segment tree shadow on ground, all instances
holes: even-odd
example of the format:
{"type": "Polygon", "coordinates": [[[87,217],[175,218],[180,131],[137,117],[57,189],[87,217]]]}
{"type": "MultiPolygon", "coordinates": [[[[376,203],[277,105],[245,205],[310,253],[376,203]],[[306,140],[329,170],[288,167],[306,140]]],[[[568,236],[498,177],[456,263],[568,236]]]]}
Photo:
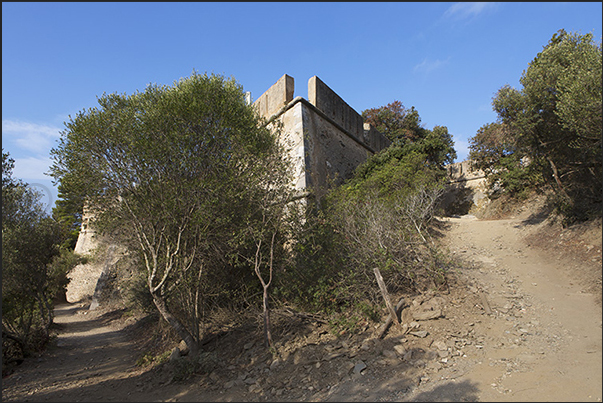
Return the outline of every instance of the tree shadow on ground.
{"type": "Polygon", "coordinates": [[[442,402],[479,401],[478,394],[479,390],[474,382],[468,381],[457,382],[452,381],[439,385],[428,391],[422,392],[414,396],[409,400],[403,400],[401,401],[422,402],[442,402]]]}
{"type": "Polygon", "coordinates": [[[553,206],[546,204],[541,206],[538,210],[530,214],[526,219],[522,220],[519,224],[515,225],[516,228],[521,228],[529,226],[534,226],[540,224],[550,217],[553,212],[554,208],[553,206]]]}

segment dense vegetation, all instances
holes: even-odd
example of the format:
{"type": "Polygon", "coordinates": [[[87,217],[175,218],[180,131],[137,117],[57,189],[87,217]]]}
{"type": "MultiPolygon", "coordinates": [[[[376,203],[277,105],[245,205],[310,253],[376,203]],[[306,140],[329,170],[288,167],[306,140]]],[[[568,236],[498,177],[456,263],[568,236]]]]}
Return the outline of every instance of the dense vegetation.
{"type": "Polygon", "coordinates": [[[150,86],[143,92],[132,95],[104,95],[98,101],[100,106],[80,113],[68,123],[57,148],[52,151],[56,161],[51,169],[55,178],[65,186],[64,191],[75,200],[86,200],[97,212],[94,225],[130,250],[137,259],[140,275],[155,307],[186,343],[195,356],[202,335],[203,313],[213,306],[246,299],[241,295],[248,286],[255,292],[259,281],[263,290],[268,333],[268,290],[276,257],[283,246],[285,206],[290,196],[288,170],[283,152],[273,132],[259,122],[251,106],[246,105],[242,88],[233,80],[194,73],[190,78],[183,79],[171,86],[150,86]]]}
{"type": "MultiPolygon", "coordinates": [[[[197,353],[205,324],[212,311],[222,308],[241,309],[252,304],[262,304],[266,343],[271,345],[270,305],[291,304],[315,312],[341,313],[350,306],[373,317],[383,306],[372,269],[380,268],[392,291],[443,286],[445,266],[430,237],[428,229],[445,176],[444,164],[456,156],[446,127],[436,127],[433,131],[421,128],[418,114],[413,114],[413,136],[396,140],[393,146],[359,166],[355,178],[318,200],[311,198],[301,202],[292,191],[288,155],[278,140],[279,127],[258,118],[252,106],[245,104],[242,88],[234,81],[219,76],[194,74],[167,87],[150,86],[143,92],[130,95],[102,95],[98,107],[81,112],[67,123],[57,148],[53,149],[52,175],[61,186],[62,202],[58,209],[68,225],[79,221],[84,201],[95,208],[94,226],[128,249],[140,281],[134,283],[136,297],[151,304],[186,343],[193,356],[197,353]]],[[[401,128],[394,121],[385,132],[390,137],[401,128]]],[[[392,110],[393,118],[405,123],[400,110],[392,110]]],[[[390,106],[374,110],[378,114],[390,106]]]]}
{"type": "Polygon", "coordinates": [[[14,161],[3,149],[2,158],[2,338],[3,372],[12,363],[41,350],[49,340],[49,330],[53,319],[54,299],[64,293],[67,282],[66,273],[77,264],[78,258],[64,244],[68,236],[65,226],[45,213],[40,194],[12,175],[14,161]]]}
{"type": "Polygon", "coordinates": [[[296,232],[298,237],[294,249],[296,258],[279,289],[284,296],[291,298],[306,309],[330,313],[347,311],[348,321],[357,322],[361,315],[377,318],[383,303],[373,271],[376,267],[381,272],[390,292],[421,291],[442,287],[445,283],[446,261],[430,237],[429,227],[444,189],[446,177],[445,164],[456,158],[452,140],[445,127],[437,127],[432,131],[421,127],[418,113],[413,108],[409,114],[400,102],[396,101],[388,105],[366,111],[362,115],[394,142],[390,147],[371,157],[357,168],[353,177],[340,186],[331,188],[327,195],[313,205],[316,211],[307,218],[304,227],[296,232]],[[294,289],[286,284],[298,284],[294,289]]]}
{"type": "Polygon", "coordinates": [[[492,184],[497,183],[513,197],[525,197],[529,191],[547,188],[553,190],[555,197],[552,203],[563,217],[566,224],[601,216],[602,189],[602,63],[601,42],[594,42],[592,34],[580,35],[559,30],[523,73],[520,81],[522,88],[518,90],[505,85],[497,93],[492,102],[494,111],[498,114],[497,122],[484,125],[471,140],[470,157],[488,176],[492,184]]]}

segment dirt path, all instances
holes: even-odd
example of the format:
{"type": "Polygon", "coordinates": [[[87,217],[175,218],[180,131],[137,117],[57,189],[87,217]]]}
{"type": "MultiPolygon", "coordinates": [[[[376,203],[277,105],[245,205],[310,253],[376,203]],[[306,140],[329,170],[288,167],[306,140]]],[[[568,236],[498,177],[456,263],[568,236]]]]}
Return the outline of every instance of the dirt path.
{"type": "Polygon", "coordinates": [[[13,374],[3,380],[3,400],[36,401],[123,401],[123,389],[116,387],[115,380],[129,378],[132,374],[134,354],[124,333],[110,325],[111,315],[104,316],[86,309],[80,304],[63,304],[55,308],[55,319],[59,332],[58,337],[41,358],[30,358],[13,374]]]}
{"type": "MultiPolygon", "coordinates": [[[[594,295],[584,291],[586,286],[578,281],[580,265],[551,253],[535,250],[527,246],[524,237],[533,229],[521,219],[482,221],[470,216],[445,219],[451,224],[446,241],[451,251],[477,263],[473,276],[485,296],[491,312],[487,319],[475,324],[476,332],[481,334],[481,347],[477,349],[474,365],[455,381],[474,386],[478,401],[602,401],[602,339],[601,306],[597,304],[594,295]]],[[[437,385],[433,385],[428,391],[421,391],[424,400],[443,400],[447,388],[437,391],[437,385]]]]}
{"type": "Polygon", "coordinates": [[[394,327],[382,341],[374,339],[375,331],[370,329],[358,338],[331,339],[323,326],[285,342],[284,336],[278,364],[262,356],[261,347],[238,335],[218,347],[231,355],[222,359],[222,366],[211,374],[201,375],[185,383],[171,382],[170,371],[148,372],[134,365],[141,353],[121,330],[129,321],[114,321],[120,312],[89,311],[80,305],[68,304],[57,307],[56,318],[60,333],[55,343],[42,357],[28,359],[10,376],[3,379],[2,399],[8,401],[358,401],[602,401],[602,335],[601,306],[578,278],[582,263],[527,247],[525,238],[534,228],[521,219],[482,221],[470,216],[444,219],[446,227],[444,242],[451,251],[469,264],[460,274],[468,280],[464,288],[443,296],[446,301],[443,318],[419,322],[427,336],[412,336],[394,327]],[[404,346],[405,353],[397,356],[394,348],[404,346]],[[360,362],[366,369],[356,371],[360,362]]]}

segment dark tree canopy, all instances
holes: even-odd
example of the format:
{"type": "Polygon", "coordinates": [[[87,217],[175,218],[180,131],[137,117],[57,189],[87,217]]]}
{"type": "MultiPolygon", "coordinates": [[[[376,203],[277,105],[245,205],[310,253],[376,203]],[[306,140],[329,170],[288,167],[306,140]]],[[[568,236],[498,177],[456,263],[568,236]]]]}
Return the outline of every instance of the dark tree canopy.
{"type": "Polygon", "coordinates": [[[2,158],[2,315],[3,363],[38,350],[48,341],[48,331],[53,319],[53,298],[65,289],[67,282],[66,272],[73,267],[65,263],[70,252],[60,247],[66,237],[65,227],[47,215],[41,202],[42,196],[21,180],[12,176],[14,161],[3,149],[2,158]],[[17,343],[18,349],[11,348],[11,341],[17,343]]]}
{"type": "Polygon", "coordinates": [[[515,162],[527,156],[530,162],[541,169],[542,177],[559,195],[558,208],[567,216],[573,216],[578,220],[598,211],[600,216],[602,164],[601,160],[602,130],[601,121],[602,111],[601,106],[602,92],[601,88],[602,66],[601,42],[594,42],[592,34],[581,35],[560,30],[551,39],[542,52],[538,53],[523,73],[520,81],[523,87],[519,90],[506,85],[499,90],[493,100],[493,109],[498,115],[498,121],[505,134],[497,145],[493,143],[494,137],[484,135],[493,132],[493,127],[483,127],[472,140],[472,156],[481,158],[483,164],[488,149],[492,152],[501,147],[514,154],[515,162]]]}
{"type": "Polygon", "coordinates": [[[418,113],[413,106],[408,110],[400,101],[396,100],[387,105],[377,108],[368,109],[362,112],[362,116],[365,122],[370,124],[394,143],[399,141],[404,142],[408,141],[413,142],[425,136],[425,130],[421,126],[421,120],[418,113]]]}

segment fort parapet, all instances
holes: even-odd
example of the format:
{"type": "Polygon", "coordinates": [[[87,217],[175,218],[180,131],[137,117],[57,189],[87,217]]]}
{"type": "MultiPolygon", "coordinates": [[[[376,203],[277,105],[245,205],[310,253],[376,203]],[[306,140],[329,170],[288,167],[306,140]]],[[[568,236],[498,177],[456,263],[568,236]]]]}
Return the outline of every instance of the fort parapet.
{"type": "Polygon", "coordinates": [[[490,189],[483,170],[474,169],[472,160],[466,160],[461,162],[451,164],[447,166],[448,178],[448,185],[443,199],[441,205],[447,215],[481,214],[490,202],[490,189]]]}
{"type": "Polygon", "coordinates": [[[278,120],[281,125],[282,140],[290,149],[290,155],[295,167],[295,186],[300,192],[311,191],[318,195],[327,189],[331,181],[338,184],[352,176],[355,169],[371,155],[389,146],[391,142],[369,124],[364,123],[363,118],[338,95],[315,75],[308,80],[308,99],[299,96],[294,98],[294,79],[285,74],[253,103],[260,116],[271,122],[278,120]]]}

